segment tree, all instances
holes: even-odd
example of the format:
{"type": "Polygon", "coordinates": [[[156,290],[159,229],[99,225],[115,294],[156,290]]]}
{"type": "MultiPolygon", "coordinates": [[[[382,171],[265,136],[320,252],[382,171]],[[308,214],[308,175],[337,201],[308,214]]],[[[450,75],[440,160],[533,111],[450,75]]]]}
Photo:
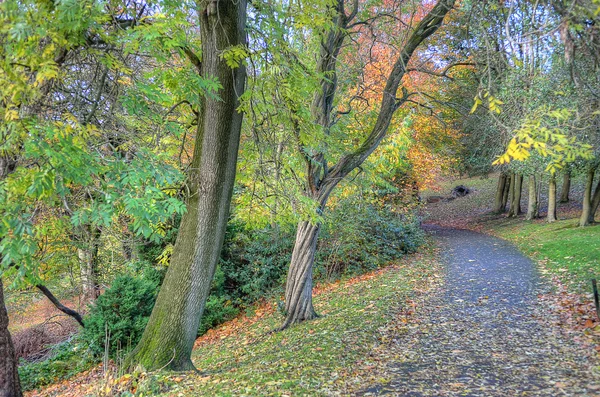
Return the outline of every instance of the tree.
{"type": "MultiPolygon", "coordinates": [[[[328,160],[326,152],[318,149],[323,143],[306,147],[298,135],[298,146],[305,160],[305,195],[316,203],[318,214],[322,214],[332,191],[349,173],[361,165],[379,144],[386,134],[393,116],[397,109],[409,100],[409,94],[405,88],[401,90],[403,95],[399,98],[397,94],[407,70],[407,66],[412,56],[423,41],[434,33],[441,25],[444,18],[454,5],[454,1],[441,0],[437,2],[412,30],[395,60],[386,79],[375,122],[368,135],[355,150],[342,154],[338,162],[332,165],[328,160]]],[[[320,43],[316,69],[318,74],[322,76],[318,90],[314,92],[310,111],[311,119],[323,132],[327,136],[334,121],[333,113],[338,87],[337,74],[338,56],[348,37],[348,31],[353,25],[353,21],[358,13],[359,2],[354,2],[352,10],[346,12],[346,3],[340,0],[330,6],[331,26],[319,36],[320,43]]],[[[298,223],[296,238],[286,282],[285,303],[286,318],[281,328],[286,328],[292,324],[315,318],[316,314],[312,302],[312,273],[320,226],[320,221],[312,219],[304,219],[298,223]]]]}
{"type": "Polygon", "coordinates": [[[126,360],[125,366],[129,368],[140,367],[150,370],[167,367],[174,370],[188,370],[194,368],[191,359],[191,353],[222,245],[228,216],[236,169],[237,155],[243,114],[237,111],[239,98],[244,90],[246,74],[242,60],[246,56],[245,41],[246,2],[229,0],[214,2],[204,0],[198,3],[197,13],[199,18],[202,51],[202,58],[191,55],[197,61],[196,66],[201,77],[217,79],[219,83],[218,96],[202,97],[193,157],[186,184],[187,193],[186,198],[187,211],[183,216],[169,267],[147,326],[140,342],[126,360]]]}

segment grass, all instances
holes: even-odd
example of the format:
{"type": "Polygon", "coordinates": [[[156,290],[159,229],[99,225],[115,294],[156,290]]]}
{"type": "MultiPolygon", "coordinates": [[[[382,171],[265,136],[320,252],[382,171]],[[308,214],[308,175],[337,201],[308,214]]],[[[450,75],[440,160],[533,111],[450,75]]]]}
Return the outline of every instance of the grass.
{"type": "MultiPolygon", "coordinates": [[[[241,317],[210,331],[198,340],[192,358],[200,373],[173,373],[139,374],[94,385],[91,394],[100,396],[193,395],[230,396],[239,395],[286,396],[347,394],[351,391],[365,386],[365,380],[383,382],[369,371],[379,364],[369,355],[376,349],[384,348],[389,340],[389,327],[394,327],[394,334],[401,333],[396,316],[402,308],[412,308],[425,292],[440,282],[440,267],[435,249],[429,248],[422,253],[407,256],[385,268],[360,276],[317,287],[314,300],[316,310],[322,316],[315,320],[297,325],[280,332],[271,332],[281,324],[283,317],[272,304],[264,303],[258,307],[252,317],[241,317]]],[[[82,395],[72,388],[58,392],[64,396],[82,395]]],[[[411,325],[400,322],[402,328],[411,325]]],[[[84,394],[90,394],[89,385],[84,394]]]]}
{"type": "Polygon", "coordinates": [[[537,260],[551,274],[557,275],[573,290],[580,291],[589,289],[589,279],[594,278],[600,278],[600,225],[596,225],[582,228],[578,226],[577,219],[567,219],[549,224],[542,221],[530,222],[516,221],[493,224],[493,230],[500,236],[515,242],[524,253],[537,260]]]}

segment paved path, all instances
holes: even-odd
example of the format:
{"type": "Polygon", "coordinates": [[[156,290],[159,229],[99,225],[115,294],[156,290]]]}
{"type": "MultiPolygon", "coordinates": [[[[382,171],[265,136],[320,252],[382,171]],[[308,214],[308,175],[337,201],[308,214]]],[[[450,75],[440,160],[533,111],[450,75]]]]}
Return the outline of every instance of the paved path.
{"type": "Polygon", "coordinates": [[[441,243],[448,266],[444,291],[430,301],[423,313],[420,325],[409,329],[407,334],[397,338],[393,348],[402,359],[398,362],[389,363],[383,371],[389,382],[367,388],[358,395],[437,396],[600,396],[600,368],[591,365],[582,348],[545,319],[548,315],[537,301],[537,294],[545,288],[533,263],[510,244],[497,238],[470,231],[432,227],[428,229],[441,243]]]}

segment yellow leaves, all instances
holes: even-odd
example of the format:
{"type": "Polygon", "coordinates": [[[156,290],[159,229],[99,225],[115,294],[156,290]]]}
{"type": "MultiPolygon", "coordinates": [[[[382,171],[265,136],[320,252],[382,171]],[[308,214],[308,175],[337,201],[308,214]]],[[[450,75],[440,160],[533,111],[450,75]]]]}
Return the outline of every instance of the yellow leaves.
{"type": "Polygon", "coordinates": [[[474,103],[472,108],[470,112],[471,114],[475,112],[479,105],[483,105],[483,99],[487,99],[488,103],[488,109],[492,112],[499,114],[501,113],[501,106],[504,102],[490,94],[489,91],[484,90],[477,94],[474,98],[474,103]]]}
{"type": "Polygon", "coordinates": [[[546,168],[549,173],[554,173],[566,164],[574,161],[578,158],[589,159],[593,158],[592,145],[580,143],[574,136],[569,136],[570,127],[569,123],[574,113],[568,109],[559,109],[549,110],[543,107],[525,120],[522,126],[514,131],[514,136],[509,143],[504,154],[500,155],[493,163],[494,165],[507,164],[512,160],[525,161],[531,156],[532,151],[537,152],[540,156],[549,158],[546,168]]]}
{"type": "Polygon", "coordinates": [[[4,117],[5,121],[13,121],[18,119],[19,117],[18,111],[16,109],[12,108],[7,110],[6,111],[4,117]]]}

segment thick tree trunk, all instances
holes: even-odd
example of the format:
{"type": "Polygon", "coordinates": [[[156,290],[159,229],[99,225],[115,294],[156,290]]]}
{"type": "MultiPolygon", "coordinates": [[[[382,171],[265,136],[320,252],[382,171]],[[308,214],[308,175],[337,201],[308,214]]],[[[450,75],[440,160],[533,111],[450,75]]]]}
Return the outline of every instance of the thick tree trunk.
{"type": "Polygon", "coordinates": [[[17,368],[18,364],[15,354],[11,336],[8,329],[9,320],[4,300],[2,279],[0,277],[0,397],[18,397],[22,396],[17,368]]]}
{"type": "Polygon", "coordinates": [[[505,190],[505,186],[507,182],[507,174],[503,172],[499,174],[497,186],[494,203],[493,212],[497,214],[503,213],[505,210],[505,203],[503,200],[505,190]]]}
{"type": "Polygon", "coordinates": [[[221,55],[224,50],[233,46],[245,43],[246,0],[221,0],[217,2],[201,1],[199,7],[202,48],[201,76],[217,78],[222,86],[219,92],[219,99],[203,98],[191,170],[188,180],[189,196],[187,200],[188,212],[183,216],[170,265],[142,339],[126,360],[125,367],[131,369],[138,367],[148,370],[167,368],[174,370],[190,370],[194,368],[191,359],[191,353],[222,245],[228,216],[235,175],[242,117],[237,111],[239,95],[243,93],[246,73],[243,66],[231,69],[221,55]]]}
{"type": "Polygon", "coordinates": [[[312,225],[310,222],[304,221],[299,223],[290,265],[287,277],[285,299],[286,320],[281,328],[283,329],[292,324],[316,318],[317,316],[312,303],[312,272],[320,227],[320,225],[312,225]]]}
{"type": "Polygon", "coordinates": [[[553,174],[550,179],[549,185],[548,204],[547,222],[554,222],[557,220],[556,203],[557,194],[556,183],[556,178],[553,174]]]}
{"type": "Polygon", "coordinates": [[[563,175],[563,182],[561,190],[560,203],[565,203],[569,202],[569,197],[571,182],[571,178],[570,171],[568,170],[567,169],[563,175]]]}
{"type": "Polygon", "coordinates": [[[529,175],[529,182],[528,189],[529,193],[528,204],[528,208],[526,218],[528,220],[532,220],[538,218],[539,214],[539,206],[537,186],[536,178],[534,174],[529,175]]]}
{"type": "Polygon", "coordinates": [[[523,175],[519,174],[514,174],[513,178],[514,182],[512,188],[511,202],[509,211],[508,216],[513,217],[519,216],[521,212],[520,201],[521,201],[522,189],[523,175]]]}

